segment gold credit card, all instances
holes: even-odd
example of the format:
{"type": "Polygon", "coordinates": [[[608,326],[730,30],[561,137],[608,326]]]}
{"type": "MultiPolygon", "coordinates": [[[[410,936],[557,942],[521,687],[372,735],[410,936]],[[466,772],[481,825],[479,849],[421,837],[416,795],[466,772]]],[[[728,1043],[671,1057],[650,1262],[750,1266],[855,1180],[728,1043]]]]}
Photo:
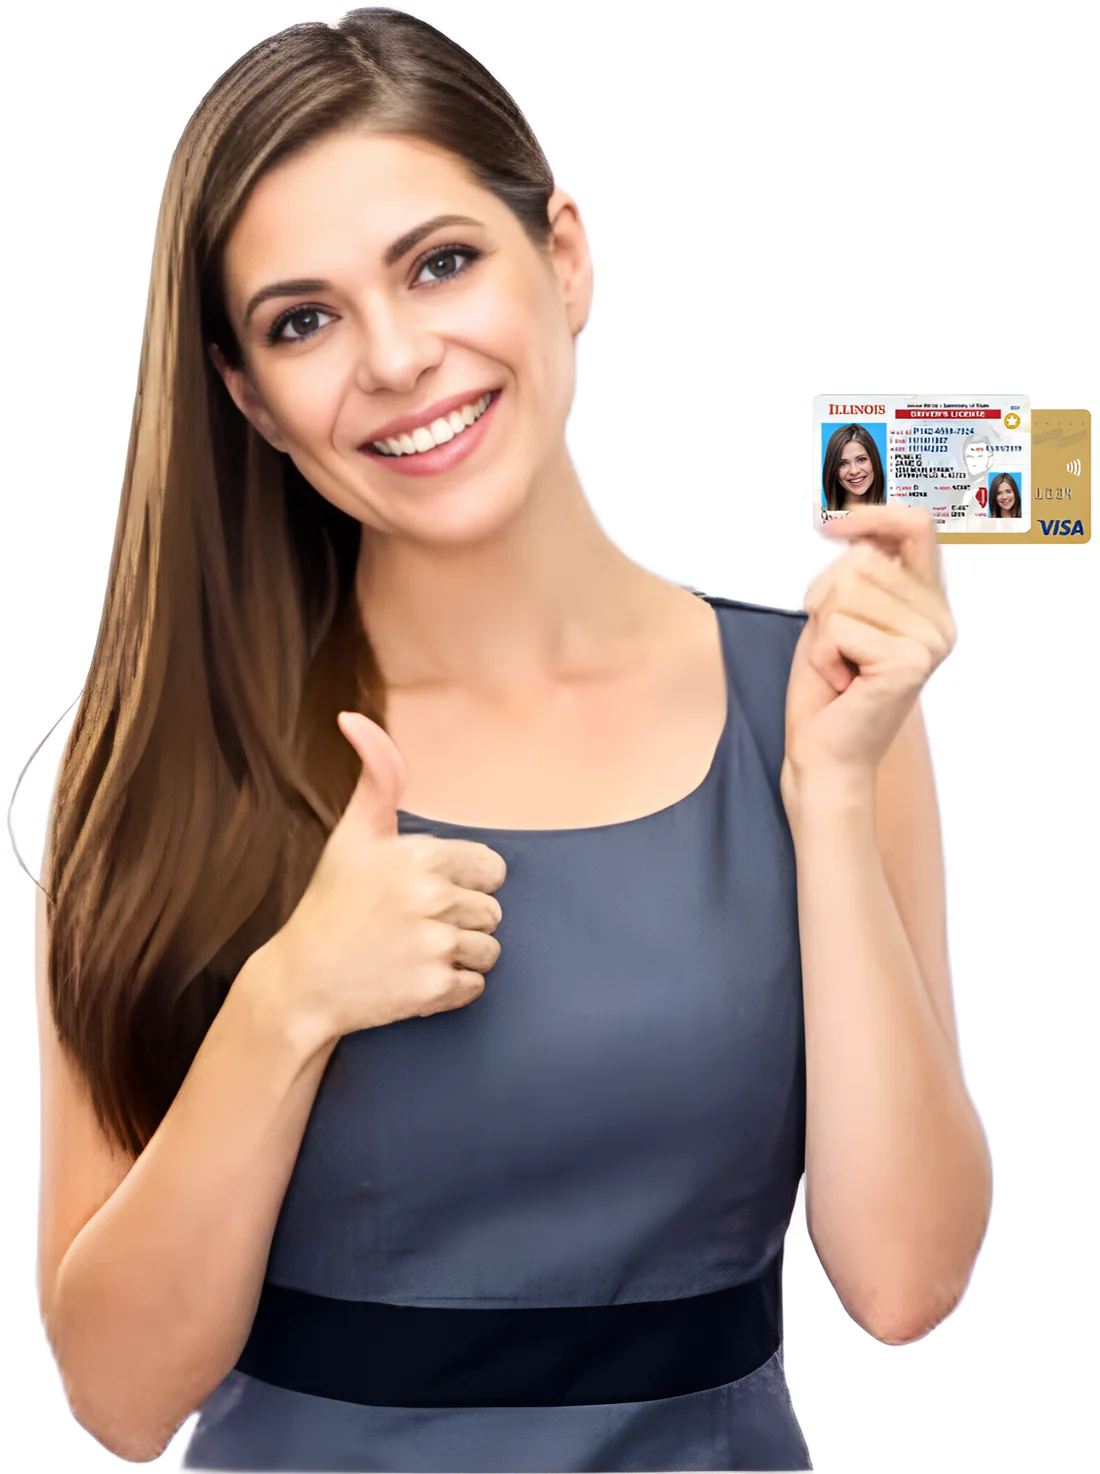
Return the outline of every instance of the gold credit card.
{"type": "Polygon", "coordinates": [[[1011,532],[1008,518],[995,523],[1006,531],[965,532],[939,536],[941,541],[956,543],[1008,542],[1017,543],[1085,544],[1091,537],[1091,416],[1088,410],[1051,410],[1031,408],[1030,524],[1025,532],[1011,532]]]}

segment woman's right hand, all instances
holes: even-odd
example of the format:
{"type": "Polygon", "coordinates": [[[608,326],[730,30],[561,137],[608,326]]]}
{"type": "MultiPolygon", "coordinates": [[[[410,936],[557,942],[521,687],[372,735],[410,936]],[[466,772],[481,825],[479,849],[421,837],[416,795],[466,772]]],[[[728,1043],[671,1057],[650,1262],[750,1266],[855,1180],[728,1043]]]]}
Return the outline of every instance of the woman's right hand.
{"type": "Polygon", "coordinates": [[[407,777],[404,761],[388,733],[360,712],[341,712],[337,723],[364,763],[353,795],[326,843],[310,881],[290,917],[263,949],[274,962],[284,1001],[298,1018],[318,1028],[327,1043],[354,1031],[459,1008],[481,996],[485,975],[500,955],[500,944],[492,934],[502,918],[501,906],[492,895],[504,881],[507,867],[502,857],[484,843],[423,834],[399,835],[396,808],[407,777]]]}

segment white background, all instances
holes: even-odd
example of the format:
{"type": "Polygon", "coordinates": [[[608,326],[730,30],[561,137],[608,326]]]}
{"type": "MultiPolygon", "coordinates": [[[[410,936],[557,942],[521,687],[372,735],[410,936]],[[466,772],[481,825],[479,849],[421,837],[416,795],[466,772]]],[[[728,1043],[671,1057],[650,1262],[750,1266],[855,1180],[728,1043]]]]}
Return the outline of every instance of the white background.
{"type": "MultiPolygon", "coordinates": [[[[515,94],[588,227],[597,273],[593,316],[579,343],[579,386],[568,437],[586,490],[607,532],[641,564],[712,593],[795,608],[829,553],[811,527],[812,398],[816,393],[1028,393],[1035,408],[1099,408],[1095,268],[1097,30],[1068,5],[876,4],[743,6],[563,3],[531,8],[472,0],[410,7],[472,51],[515,94]],[[948,200],[945,218],[923,203],[948,200]]],[[[954,983],[967,1080],[988,1132],[996,1170],[993,1220],[966,1298],[934,1334],[904,1349],[880,1346],[847,1318],[807,1242],[800,1199],[787,1244],[786,1335],[789,1386],[818,1470],[833,1473],[1081,1467],[1092,1450],[1098,1257],[1091,1203],[1094,1144],[1096,741],[1096,581],[1100,547],[946,546],[946,578],[961,637],[923,698],[943,812],[954,983]]],[[[5,181],[3,651],[5,714],[0,729],[0,797],[6,806],[24,761],[81,690],[98,623],[132,408],[156,210],[171,150],[200,95],[247,47],[290,22],[341,15],[293,3],[59,4],[6,25],[2,131],[5,181]]],[[[34,1285],[38,1163],[38,1084],[32,965],[34,887],[9,852],[0,868],[7,1020],[0,1044],[8,1190],[2,1225],[4,1448],[8,1468],[92,1471],[120,1465],[71,1419],[38,1319],[34,1285]]],[[[37,875],[47,796],[72,711],[33,765],[12,812],[16,839],[37,875]]],[[[158,1463],[178,1467],[185,1430],[158,1463]]]]}

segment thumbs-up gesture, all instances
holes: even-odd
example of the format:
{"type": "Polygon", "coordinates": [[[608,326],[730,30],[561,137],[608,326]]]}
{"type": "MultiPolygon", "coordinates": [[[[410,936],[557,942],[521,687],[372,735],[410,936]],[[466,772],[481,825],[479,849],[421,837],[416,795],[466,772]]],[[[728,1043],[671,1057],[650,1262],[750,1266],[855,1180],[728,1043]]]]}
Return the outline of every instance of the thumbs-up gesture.
{"type": "Polygon", "coordinates": [[[309,883],[290,918],[265,946],[286,1004],[328,1043],[350,1032],[463,1007],[482,994],[486,974],[499,957],[500,944],[492,934],[502,918],[501,905],[492,897],[506,876],[504,859],[484,843],[422,834],[399,835],[396,808],[406,780],[406,765],[392,739],[381,727],[359,712],[341,712],[337,724],[362,759],[363,769],[349,803],[327,841],[309,883]]]}

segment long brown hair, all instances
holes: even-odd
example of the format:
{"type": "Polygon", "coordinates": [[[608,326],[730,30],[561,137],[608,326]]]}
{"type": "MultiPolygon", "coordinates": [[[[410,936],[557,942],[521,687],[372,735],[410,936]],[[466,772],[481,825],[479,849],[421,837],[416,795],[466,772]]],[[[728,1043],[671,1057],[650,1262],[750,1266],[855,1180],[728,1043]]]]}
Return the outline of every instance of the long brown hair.
{"type": "Polygon", "coordinates": [[[100,1127],[125,1150],[138,1155],[169,1108],[240,966],[289,917],[355,784],[360,762],[334,720],[340,709],[359,709],[384,725],[385,695],[353,592],[362,525],[327,501],[241,416],[209,358],[209,342],[235,367],[242,359],[225,311],[221,280],[224,245],[254,185],[272,166],[319,137],[350,125],[420,139],[446,149],[513,211],[536,247],[547,248],[553,174],[513,98],[471,55],[426,22],[391,8],[363,8],[338,22],[293,25],[255,46],[217,80],[188,122],[170,163],[157,225],[135,403],[108,581],[97,642],[60,768],[47,838],[50,1004],[62,1044],[87,1078],[100,1127]]]}
{"type": "Polygon", "coordinates": [[[823,486],[826,508],[833,510],[847,509],[847,494],[839,479],[839,466],[845,445],[854,441],[866,450],[871,463],[873,476],[872,487],[866,495],[857,499],[860,504],[882,504],[885,500],[885,479],[878,449],[872,436],[863,426],[853,423],[839,428],[833,433],[827,445],[823,466],[823,486]]]}
{"type": "Polygon", "coordinates": [[[989,515],[993,517],[1003,517],[1018,518],[1022,516],[1022,509],[1019,485],[1014,477],[1007,473],[1001,473],[994,477],[989,487],[988,500],[989,515]],[[1005,483],[1009,484],[1014,496],[1014,501],[1010,510],[1006,511],[1002,509],[997,498],[999,487],[1005,483]]]}

